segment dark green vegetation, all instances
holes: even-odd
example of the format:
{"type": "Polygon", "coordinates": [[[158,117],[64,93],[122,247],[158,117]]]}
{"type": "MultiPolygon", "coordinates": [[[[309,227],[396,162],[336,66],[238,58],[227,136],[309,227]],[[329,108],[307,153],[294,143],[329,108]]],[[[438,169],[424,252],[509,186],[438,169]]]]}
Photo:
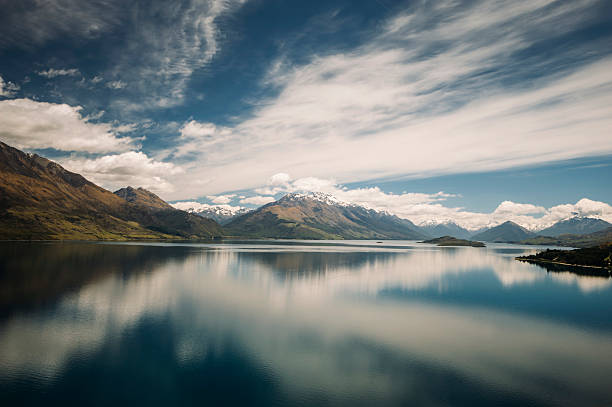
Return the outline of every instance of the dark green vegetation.
{"type": "Polygon", "coordinates": [[[541,236],[536,236],[525,240],[521,242],[522,244],[539,245],[548,245],[584,248],[595,246],[607,243],[612,241],[612,227],[607,229],[592,233],[583,235],[575,234],[566,234],[555,237],[541,236]]]}
{"type": "Polygon", "coordinates": [[[0,142],[0,240],[33,240],[56,239],[90,240],[163,239],[188,238],[211,238],[221,235],[221,229],[217,222],[174,209],[150,192],[142,190],[123,189],[116,195],[92,183],[80,175],[66,170],[56,163],[37,155],[27,154],[0,142]]]}
{"type": "Polygon", "coordinates": [[[281,199],[232,220],[225,228],[227,235],[263,238],[333,239],[421,239],[428,238],[412,222],[387,214],[378,212],[354,205],[340,205],[329,202],[329,197],[322,195],[312,195],[289,194],[281,199]]]}
{"type": "Polygon", "coordinates": [[[528,256],[517,257],[517,260],[540,264],[550,264],[558,266],[567,266],[594,269],[588,271],[591,273],[605,275],[609,275],[612,270],[612,243],[602,245],[593,247],[571,250],[546,250],[537,254],[528,256]]]}
{"type": "Polygon", "coordinates": [[[451,236],[444,236],[442,237],[436,238],[429,240],[424,241],[421,243],[428,243],[435,244],[439,246],[461,246],[482,247],[486,247],[484,243],[477,241],[472,241],[463,239],[459,239],[451,236]]]}
{"type": "Polygon", "coordinates": [[[561,235],[572,234],[583,235],[593,233],[610,228],[612,227],[610,223],[600,219],[584,217],[575,217],[573,218],[558,222],[551,226],[538,232],[539,235],[556,237],[561,235]]]}
{"type": "Polygon", "coordinates": [[[511,221],[507,221],[507,222],[477,234],[471,237],[472,240],[491,242],[499,242],[516,243],[521,242],[535,235],[535,234],[515,223],[511,221]]]}

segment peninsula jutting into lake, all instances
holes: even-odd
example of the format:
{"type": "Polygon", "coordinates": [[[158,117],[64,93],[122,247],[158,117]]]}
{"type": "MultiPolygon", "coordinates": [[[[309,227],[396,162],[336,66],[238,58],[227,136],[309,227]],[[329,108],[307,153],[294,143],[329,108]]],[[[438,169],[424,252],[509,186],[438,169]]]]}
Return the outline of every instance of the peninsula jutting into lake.
{"type": "Polygon", "coordinates": [[[612,243],[602,245],[588,248],[569,250],[554,250],[548,249],[532,255],[516,257],[519,260],[543,265],[548,269],[573,271],[580,273],[588,273],[594,275],[610,276],[612,272],[612,243]]]}

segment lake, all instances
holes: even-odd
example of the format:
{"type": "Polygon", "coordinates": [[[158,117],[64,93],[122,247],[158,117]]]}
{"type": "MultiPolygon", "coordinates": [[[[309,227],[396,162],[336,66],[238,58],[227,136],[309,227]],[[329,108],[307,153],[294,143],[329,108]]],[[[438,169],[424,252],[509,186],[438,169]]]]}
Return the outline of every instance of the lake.
{"type": "Polygon", "coordinates": [[[218,243],[0,243],[0,405],[102,405],[123,404],[150,405],[334,405],[599,406],[612,405],[612,281],[607,278],[548,271],[540,266],[515,261],[514,256],[536,253],[535,247],[489,244],[487,248],[445,248],[405,241],[316,241],[263,241],[218,243]]]}

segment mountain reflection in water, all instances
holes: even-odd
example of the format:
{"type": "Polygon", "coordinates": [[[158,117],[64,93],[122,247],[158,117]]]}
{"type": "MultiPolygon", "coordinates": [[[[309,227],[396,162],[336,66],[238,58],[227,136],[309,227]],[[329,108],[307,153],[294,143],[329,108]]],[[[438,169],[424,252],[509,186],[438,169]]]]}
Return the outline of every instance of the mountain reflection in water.
{"type": "Polygon", "coordinates": [[[562,273],[548,273],[538,266],[514,261],[515,256],[532,253],[535,249],[497,244],[487,248],[441,248],[409,242],[312,242],[240,242],[232,244],[1,243],[0,250],[0,401],[3,405],[84,403],[106,405],[110,403],[284,405],[362,404],[471,405],[606,405],[612,402],[609,378],[612,373],[612,290],[609,279],[562,273]]]}

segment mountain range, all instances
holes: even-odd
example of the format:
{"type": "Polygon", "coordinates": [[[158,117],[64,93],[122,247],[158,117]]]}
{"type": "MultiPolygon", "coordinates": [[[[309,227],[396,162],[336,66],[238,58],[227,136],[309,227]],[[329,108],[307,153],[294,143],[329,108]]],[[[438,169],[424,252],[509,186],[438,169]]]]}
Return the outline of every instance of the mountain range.
{"type": "Polygon", "coordinates": [[[584,217],[576,217],[558,222],[536,234],[510,221],[488,229],[471,232],[452,222],[418,226],[410,221],[388,213],[341,201],[330,195],[320,193],[290,194],[254,210],[242,208],[237,210],[226,205],[192,208],[185,211],[177,209],[146,189],[127,187],[111,192],[94,184],[78,174],[68,171],[58,164],[35,154],[28,154],[0,142],[0,239],[110,239],[165,239],[208,238],[226,236],[256,238],[341,239],[392,239],[421,240],[445,236],[489,242],[518,242],[529,244],[585,245],[589,242],[604,242],[612,239],[612,224],[599,219],[584,217]]]}
{"type": "Polygon", "coordinates": [[[600,231],[612,227],[612,224],[600,219],[584,217],[577,217],[579,216],[558,222],[551,226],[538,232],[539,235],[555,237],[566,234],[588,234],[600,231]]]}
{"type": "Polygon", "coordinates": [[[289,194],[280,199],[234,219],[225,226],[226,233],[230,235],[265,238],[333,239],[423,239],[429,237],[408,220],[386,213],[377,211],[360,206],[344,203],[327,194],[314,193],[312,194],[289,194]]]}
{"type": "Polygon", "coordinates": [[[538,235],[527,239],[521,242],[523,244],[538,245],[561,246],[575,247],[582,248],[605,244],[612,242],[612,227],[587,234],[565,234],[554,237],[538,235]]]}
{"type": "Polygon", "coordinates": [[[174,209],[153,194],[143,190],[128,189],[119,191],[115,194],[94,184],[78,174],[68,171],[58,164],[35,154],[28,154],[0,142],[0,239],[36,240],[41,239],[70,239],[97,240],[197,238],[210,238],[222,235],[221,227],[214,221],[174,209]]]}

